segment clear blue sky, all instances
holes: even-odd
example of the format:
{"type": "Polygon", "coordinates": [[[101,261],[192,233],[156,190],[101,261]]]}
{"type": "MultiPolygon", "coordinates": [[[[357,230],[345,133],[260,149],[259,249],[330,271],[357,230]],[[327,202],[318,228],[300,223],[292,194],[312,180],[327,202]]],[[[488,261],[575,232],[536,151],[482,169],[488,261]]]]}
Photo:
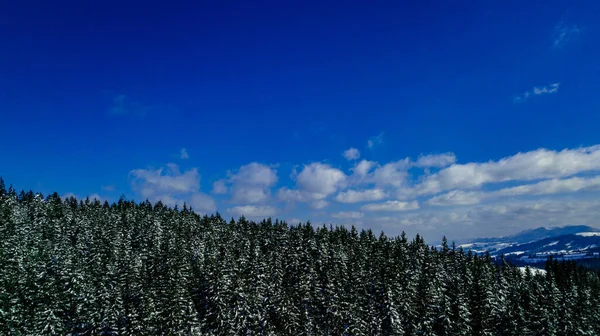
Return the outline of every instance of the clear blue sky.
{"type": "Polygon", "coordinates": [[[113,202],[123,193],[129,198],[163,200],[170,204],[188,202],[205,211],[217,210],[227,217],[243,214],[358,225],[397,234],[400,230],[450,235],[501,234],[529,226],[597,223],[591,204],[590,179],[600,166],[593,145],[600,144],[600,23],[600,1],[419,1],[411,3],[400,1],[171,1],[161,2],[80,0],[76,1],[5,1],[0,7],[0,144],[0,176],[19,189],[99,197],[113,202]],[[584,176],[583,187],[550,192],[490,193],[519,185],[532,185],[549,178],[566,185],[569,178],[584,176]],[[551,211],[534,212],[535,204],[564,204],[564,197],[587,209],[565,215],[552,223],[551,211]],[[528,201],[533,212],[519,224],[510,216],[491,225],[483,214],[502,207],[521,214],[528,201]],[[511,157],[520,161],[507,171],[499,171],[497,160],[511,157]],[[436,205],[432,197],[454,194],[452,204],[436,205]],[[434,155],[435,164],[416,163],[421,155],[434,155]],[[351,202],[341,200],[349,192],[363,192],[351,202]],[[344,150],[355,148],[361,155],[344,157],[344,150]],[[368,168],[363,175],[352,169],[361,163],[368,168]],[[454,174],[458,171],[467,175],[465,184],[454,174]],[[439,163],[441,153],[449,155],[445,163],[439,163]],[[548,169],[544,154],[552,157],[548,169]],[[480,163],[497,162],[491,168],[480,163]],[[583,163],[571,170],[574,161],[583,163]]]}

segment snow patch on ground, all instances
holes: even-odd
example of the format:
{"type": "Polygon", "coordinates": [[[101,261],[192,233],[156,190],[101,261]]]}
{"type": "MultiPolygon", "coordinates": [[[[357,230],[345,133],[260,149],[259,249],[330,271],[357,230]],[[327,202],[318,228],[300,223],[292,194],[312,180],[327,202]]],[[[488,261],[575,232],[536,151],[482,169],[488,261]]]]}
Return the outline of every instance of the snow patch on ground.
{"type": "Polygon", "coordinates": [[[578,232],[580,233],[576,233],[576,235],[586,237],[596,236],[600,236],[600,232],[578,232]]]}
{"type": "Polygon", "coordinates": [[[517,251],[513,252],[509,252],[505,254],[506,256],[511,255],[520,255],[526,253],[523,251],[517,251]]]}
{"type": "Polygon", "coordinates": [[[556,245],[560,242],[558,241],[554,241],[556,242],[552,242],[543,246],[543,247],[547,247],[556,245]]]}

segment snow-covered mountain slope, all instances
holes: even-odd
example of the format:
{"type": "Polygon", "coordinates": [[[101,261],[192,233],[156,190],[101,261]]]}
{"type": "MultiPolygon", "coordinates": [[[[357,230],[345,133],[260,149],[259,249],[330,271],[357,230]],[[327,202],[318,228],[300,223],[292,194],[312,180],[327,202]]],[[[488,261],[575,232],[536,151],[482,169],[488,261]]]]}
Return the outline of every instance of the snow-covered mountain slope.
{"type": "Polygon", "coordinates": [[[504,254],[506,259],[519,265],[536,264],[543,263],[550,256],[560,260],[577,260],[595,258],[600,258],[600,229],[587,226],[567,226],[553,229],[541,228],[524,231],[514,235],[496,238],[482,238],[463,242],[457,245],[465,250],[470,250],[478,254],[489,252],[492,257],[497,258],[504,254]]]}
{"type": "MultiPolygon", "coordinates": [[[[600,235],[600,229],[582,225],[571,226],[552,228],[549,229],[544,227],[524,231],[511,235],[503,237],[487,238],[479,238],[471,240],[461,241],[457,242],[457,246],[467,250],[471,250],[474,252],[484,252],[488,251],[493,254],[496,254],[503,250],[509,252],[520,251],[511,249],[512,247],[535,242],[542,240],[568,235],[579,235],[582,237],[590,237],[596,235],[600,235]]],[[[520,250],[524,252],[528,252],[525,248],[520,250]]],[[[553,243],[550,240],[547,244],[553,243]]]]}
{"type": "Polygon", "coordinates": [[[568,234],[556,237],[552,237],[524,244],[518,244],[495,251],[493,254],[497,255],[506,254],[504,255],[517,254],[564,254],[576,252],[586,252],[596,250],[600,247],[600,235],[590,235],[568,234]]]}

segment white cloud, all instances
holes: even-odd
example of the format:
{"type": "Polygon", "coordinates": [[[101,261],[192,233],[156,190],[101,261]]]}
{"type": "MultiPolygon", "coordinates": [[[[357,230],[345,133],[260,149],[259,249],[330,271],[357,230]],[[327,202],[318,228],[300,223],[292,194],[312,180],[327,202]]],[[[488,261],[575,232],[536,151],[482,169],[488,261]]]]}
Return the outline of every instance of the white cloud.
{"type": "Polygon", "coordinates": [[[225,194],[228,192],[228,188],[226,185],[224,180],[218,180],[213,183],[212,190],[211,192],[214,194],[225,194]]]}
{"type": "Polygon", "coordinates": [[[553,39],[553,44],[555,48],[560,48],[570,41],[573,37],[577,35],[580,31],[578,27],[574,25],[570,26],[563,21],[562,21],[554,28],[553,39]]]}
{"type": "Polygon", "coordinates": [[[534,200],[500,203],[485,205],[465,206],[458,208],[423,208],[417,211],[403,213],[397,216],[374,217],[364,221],[371,227],[383,230],[389,236],[395,236],[405,230],[410,237],[418,233],[425,237],[428,242],[439,241],[444,234],[450,241],[460,239],[482,237],[493,237],[502,236],[542,226],[553,227],[576,224],[589,225],[598,227],[597,219],[600,215],[600,201],[596,200],[591,201],[567,199],[559,199],[557,200],[534,200]]]}
{"type": "Polygon", "coordinates": [[[533,94],[536,95],[550,94],[558,92],[559,87],[560,83],[556,82],[558,83],[553,83],[547,86],[538,86],[533,88],[533,94]]]}
{"type": "Polygon", "coordinates": [[[367,174],[378,164],[375,162],[366,160],[362,160],[356,164],[351,170],[353,171],[353,175],[357,177],[358,177],[359,180],[367,176],[367,174]]]}
{"type": "Polygon", "coordinates": [[[406,180],[408,176],[407,170],[410,165],[410,160],[408,158],[394,162],[388,163],[375,169],[369,178],[367,178],[367,181],[371,182],[378,186],[390,186],[399,187],[405,184],[406,180]]]}
{"type": "Polygon", "coordinates": [[[207,212],[213,211],[217,207],[210,196],[203,194],[200,190],[200,176],[196,167],[182,173],[179,169],[178,165],[170,163],[163,167],[156,169],[142,169],[132,170],[129,175],[131,179],[132,188],[141,196],[153,202],[160,201],[168,206],[182,206],[184,201],[200,211],[207,212]]]}
{"type": "Polygon", "coordinates": [[[355,160],[359,158],[360,157],[360,153],[358,149],[354,148],[351,148],[343,152],[343,156],[348,160],[355,160]]]}
{"type": "Polygon", "coordinates": [[[311,195],[306,193],[303,193],[298,190],[293,190],[286,187],[281,187],[277,192],[277,197],[279,200],[286,201],[305,202],[310,200],[311,195]]]}
{"type": "Polygon", "coordinates": [[[179,167],[175,164],[169,163],[166,168],[153,169],[139,169],[131,171],[129,175],[133,178],[132,183],[135,190],[139,192],[144,198],[150,198],[159,194],[180,193],[187,193],[197,191],[200,187],[200,177],[196,168],[191,169],[182,173],[179,171],[179,167]]]}
{"type": "Polygon", "coordinates": [[[270,198],[270,192],[263,187],[242,185],[235,185],[232,189],[232,201],[236,203],[249,203],[251,204],[264,202],[270,198]]]}
{"type": "Polygon", "coordinates": [[[347,177],[342,171],[327,164],[323,164],[317,162],[304,166],[304,168],[298,175],[296,179],[296,183],[300,191],[305,193],[312,194],[314,199],[322,199],[329,195],[334,193],[344,184],[347,177]]]}
{"type": "Polygon", "coordinates": [[[553,179],[541,181],[533,184],[528,184],[496,190],[488,192],[455,190],[442,195],[434,197],[427,201],[427,204],[440,206],[463,205],[477,204],[487,199],[506,196],[541,195],[548,195],[570,193],[582,191],[591,191],[600,190],[600,176],[588,178],[574,177],[566,179],[553,179]]]}
{"type": "Polygon", "coordinates": [[[195,193],[190,196],[189,204],[196,212],[203,213],[214,213],[217,209],[216,202],[209,196],[205,194],[201,193],[195,193]]]}
{"type": "Polygon", "coordinates": [[[182,160],[189,159],[189,155],[186,148],[182,148],[180,151],[180,157],[182,160]]]}
{"type": "Polygon", "coordinates": [[[450,165],[456,163],[456,157],[454,153],[445,153],[441,154],[420,155],[416,162],[414,166],[426,168],[427,167],[442,168],[450,165]]]}
{"type": "Polygon", "coordinates": [[[384,132],[381,132],[380,134],[371,138],[367,141],[367,147],[371,149],[377,148],[379,146],[383,143],[383,140],[384,132]]]}
{"type": "Polygon", "coordinates": [[[500,196],[532,195],[542,195],[564,193],[568,193],[580,191],[599,190],[600,188],[600,176],[594,176],[596,177],[587,178],[575,177],[567,179],[555,179],[542,181],[534,184],[524,185],[502,189],[494,193],[500,196]]]}
{"type": "Polygon", "coordinates": [[[269,217],[274,216],[277,212],[276,207],[267,206],[243,205],[245,206],[237,206],[227,209],[227,212],[234,214],[238,216],[253,217],[269,217]]]}
{"type": "Polygon", "coordinates": [[[455,189],[467,189],[479,187],[485,184],[514,181],[527,181],[566,177],[584,172],[600,170],[600,145],[582,148],[572,149],[565,149],[559,152],[546,149],[540,149],[518,154],[495,161],[480,163],[454,164],[441,170],[438,173],[426,176],[423,181],[412,188],[405,188],[398,190],[397,197],[404,199],[421,195],[427,195],[455,189]]]}
{"type": "Polygon", "coordinates": [[[382,203],[378,203],[368,204],[361,207],[362,211],[372,212],[377,211],[403,211],[414,210],[419,209],[419,205],[417,201],[405,202],[393,200],[391,201],[387,201],[382,203]]]}
{"type": "Polygon", "coordinates": [[[251,185],[270,186],[276,183],[278,179],[276,170],[266,165],[254,162],[240,167],[237,173],[231,175],[230,180],[231,182],[251,185]]]}
{"type": "Polygon", "coordinates": [[[330,203],[326,201],[321,199],[322,200],[316,200],[309,203],[309,206],[313,209],[322,209],[328,206],[329,204],[330,203]]]}
{"type": "Polygon", "coordinates": [[[376,201],[381,200],[387,197],[387,193],[383,189],[375,188],[376,189],[360,190],[348,190],[340,193],[336,195],[335,200],[341,203],[355,203],[369,201],[376,201]]]}
{"type": "MultiPolygon", "coordinates": [[[[270,199],[271,192],[270,187],[274,185],[278,180],[277,173],[275,169],[263,164],[254,162],[243,166],[234,174],[230,174],[229,180],[232,184],[231,191],[232,201],[236,203],[244,203],[249,204],[262,203],[270,199]]],[[[223,191],[223,186],[217,184],[217,191],[223,191]]]]}
{"type": "Polygon", "coordinates": [[[527,91],[525,92],[521,95],[515,96],[514,101],[515,102],[519,102],[524,100],[528,98],[533,95],[537,96],[542,95],[553,94],[559,91],[560,84],[561,83],[557,82],[544,86],[538,86],[534,87],[531,91],[527,91]]]}
{"type": "Polygon", "coordinates": [[[364,213],[355,211],[340,211],[342,212],[337,212],[332,214],[331,217],[341,219],[355,219],[362,218],[364,217],[364,213]]]}
{"type": "Polygon", "coordinates": [[[459,190],[455,190],[445,194],[433,197],[426,202],[427,204],[436,206],[457,205],[467,205],[480,203],[484,198],[484,193],[480,192],[465,191],[459,190]]]}

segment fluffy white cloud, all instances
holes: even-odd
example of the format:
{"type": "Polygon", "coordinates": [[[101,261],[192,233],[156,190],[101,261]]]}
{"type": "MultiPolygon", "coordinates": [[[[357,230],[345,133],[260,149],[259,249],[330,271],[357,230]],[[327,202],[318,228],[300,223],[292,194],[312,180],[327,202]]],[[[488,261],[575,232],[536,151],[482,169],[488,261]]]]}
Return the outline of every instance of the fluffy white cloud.
{"type": "Polygon", "coordinates": [[[353,177],[357,177],[359,181],[360,180],[361,180],[369,174],[369,172],[378,164],[375,162],[366,160],[362,160],[356,164],[352,169],[353,173],[353,177]]]}
{"type": "Polygon", "coordinates": [[[444,153],[442,154],[437,154],[423,155],[418,158],[414,166],[426,168],[427,167],[441,168],[446,167],[456,162],[456,157],[454,153],[444,153]]]}
{"type": "Polygon", "coordinates": [[[180,151],[180,157],[182,160],[189,159],[189,155],[186,148],[182,148],[180,151]]]}
{"type": "Polygon", "coordinates": [[[228,192],[228,188],[224,180],[218,180],[213,183],[212,189],[212,193],[215,194],[225,194],[228,192]]]}
{"type": "Polygon", "coordinates": [[[332,214],[331,217],[341,219],[355,219],[362,218],[364,217],[364,213],[355,211],[340,211],[342,212],[337,212],[332,214]]]}
{"type": "Polygon", "coordinates": [[[387,201],[382,203],[378,203],[368,204],[361,207],[362,211],[372,212],[379,211],[405,211],[419,209],[419,205],[417,201],[406,202],[394,200],[390,200],[392,201],[387,201]]]}
{"type": "Polygon", "coordinates": [[[231,175],[230,181],[234,183],[238,183],[250,185],[271,186],[276,183],[278,179],[276,170],[266,165],[255,162],[248,164],[241,167],[240,168],[237,173],[231,175]]]}
{"type": "Polygon", "coordinates": [[[200,187],[200,177],[196,168],[191,169],[181,174],[178,165],[171,163],[164,167],[153,170],[139,169],[131,171],[130,175],[134,189],[140,193],[142,197],[149,198],[162,194],[179,193],[187,193],[197,191],[200,187]]]}
{"type": "Polygon", "coordinates": [[[300,191],[308,194],[317,195],[314,199],[321,199],[336,192],[344,184],[347,177],[342,171],[327,164],[319,163],[317,162],[306,165],[296,178],[296,183],[300,191]]]}
{"type": "Polygon", "coordinates": [[[252,204],[257,203],[262,203],[266,201],[270,198],[270,192],[266,189],[261,187],[253,186],[235,185],[232,189],[232,196],[231,200],[236,203],[248,203],[252,204]]]}
{"type": "Polygon", "coordinates": [[[454,189],[467,189],[479,187],[485,184],[514,181],[529,181],[545,179],[566,177],[584,172],[600,170],[600,145],[582,148],[572,149],[565,149],[561,151],[554,151],[546,149],[540,149],[518,154],[495,161],[480,163],[455,164],[441,170],[437,173],[428,176],[419,184],[412,188],[399,189],[397,197],[405,199],[419,195],[433,194],[454,189]]]}
{"type": "MultiPolygon", "coordinates": [[[[270,187],[274,185],[278,180],[277,173],[275,169],[263,164],[254,162],[243,166],[234,174],[230,173],[229,181],[233,184],[231,188],[231,198],[233,202],[251,204],[266,202],[270,197],[271,192],[270,187]]],[[[221,185],[217,185],[217,191],[222,191],[223,189],[221,185]]]]}
{"type": "Polygon", "coordinates": [[[243,205],[245,206],[237,206],[227,209],[227,212],[234,214],[238,216],[253,217],[267,217],[274,216],[277,212],[276,207],[267,206],[243,205]]]}
{"type": "Polygon", "coordinates": [[[383,189],[375,188],[376,189],[360,190],[348,190],[340,193],[336,195],[335,200],[341,203],[355,203],[369,201],[376,201],[381,200],[387,197],[387,193],[383,189]]]}
{"type": "Polygon", "coordinates": [[[348,160],[355,160],[359,158],[360,157],[360,153],[358,149],[354,148],[351,148],[343,152],[343,156],[348,160]]]}
{"type": "Polygon", "coordinates": [[[375,169],[366,180],[373,183],[378,186],[390,186],[399,187],[405,184],[408,174],[407,170],[411,164],[409,158],[393,162],[388,163],[375,169]]]}

